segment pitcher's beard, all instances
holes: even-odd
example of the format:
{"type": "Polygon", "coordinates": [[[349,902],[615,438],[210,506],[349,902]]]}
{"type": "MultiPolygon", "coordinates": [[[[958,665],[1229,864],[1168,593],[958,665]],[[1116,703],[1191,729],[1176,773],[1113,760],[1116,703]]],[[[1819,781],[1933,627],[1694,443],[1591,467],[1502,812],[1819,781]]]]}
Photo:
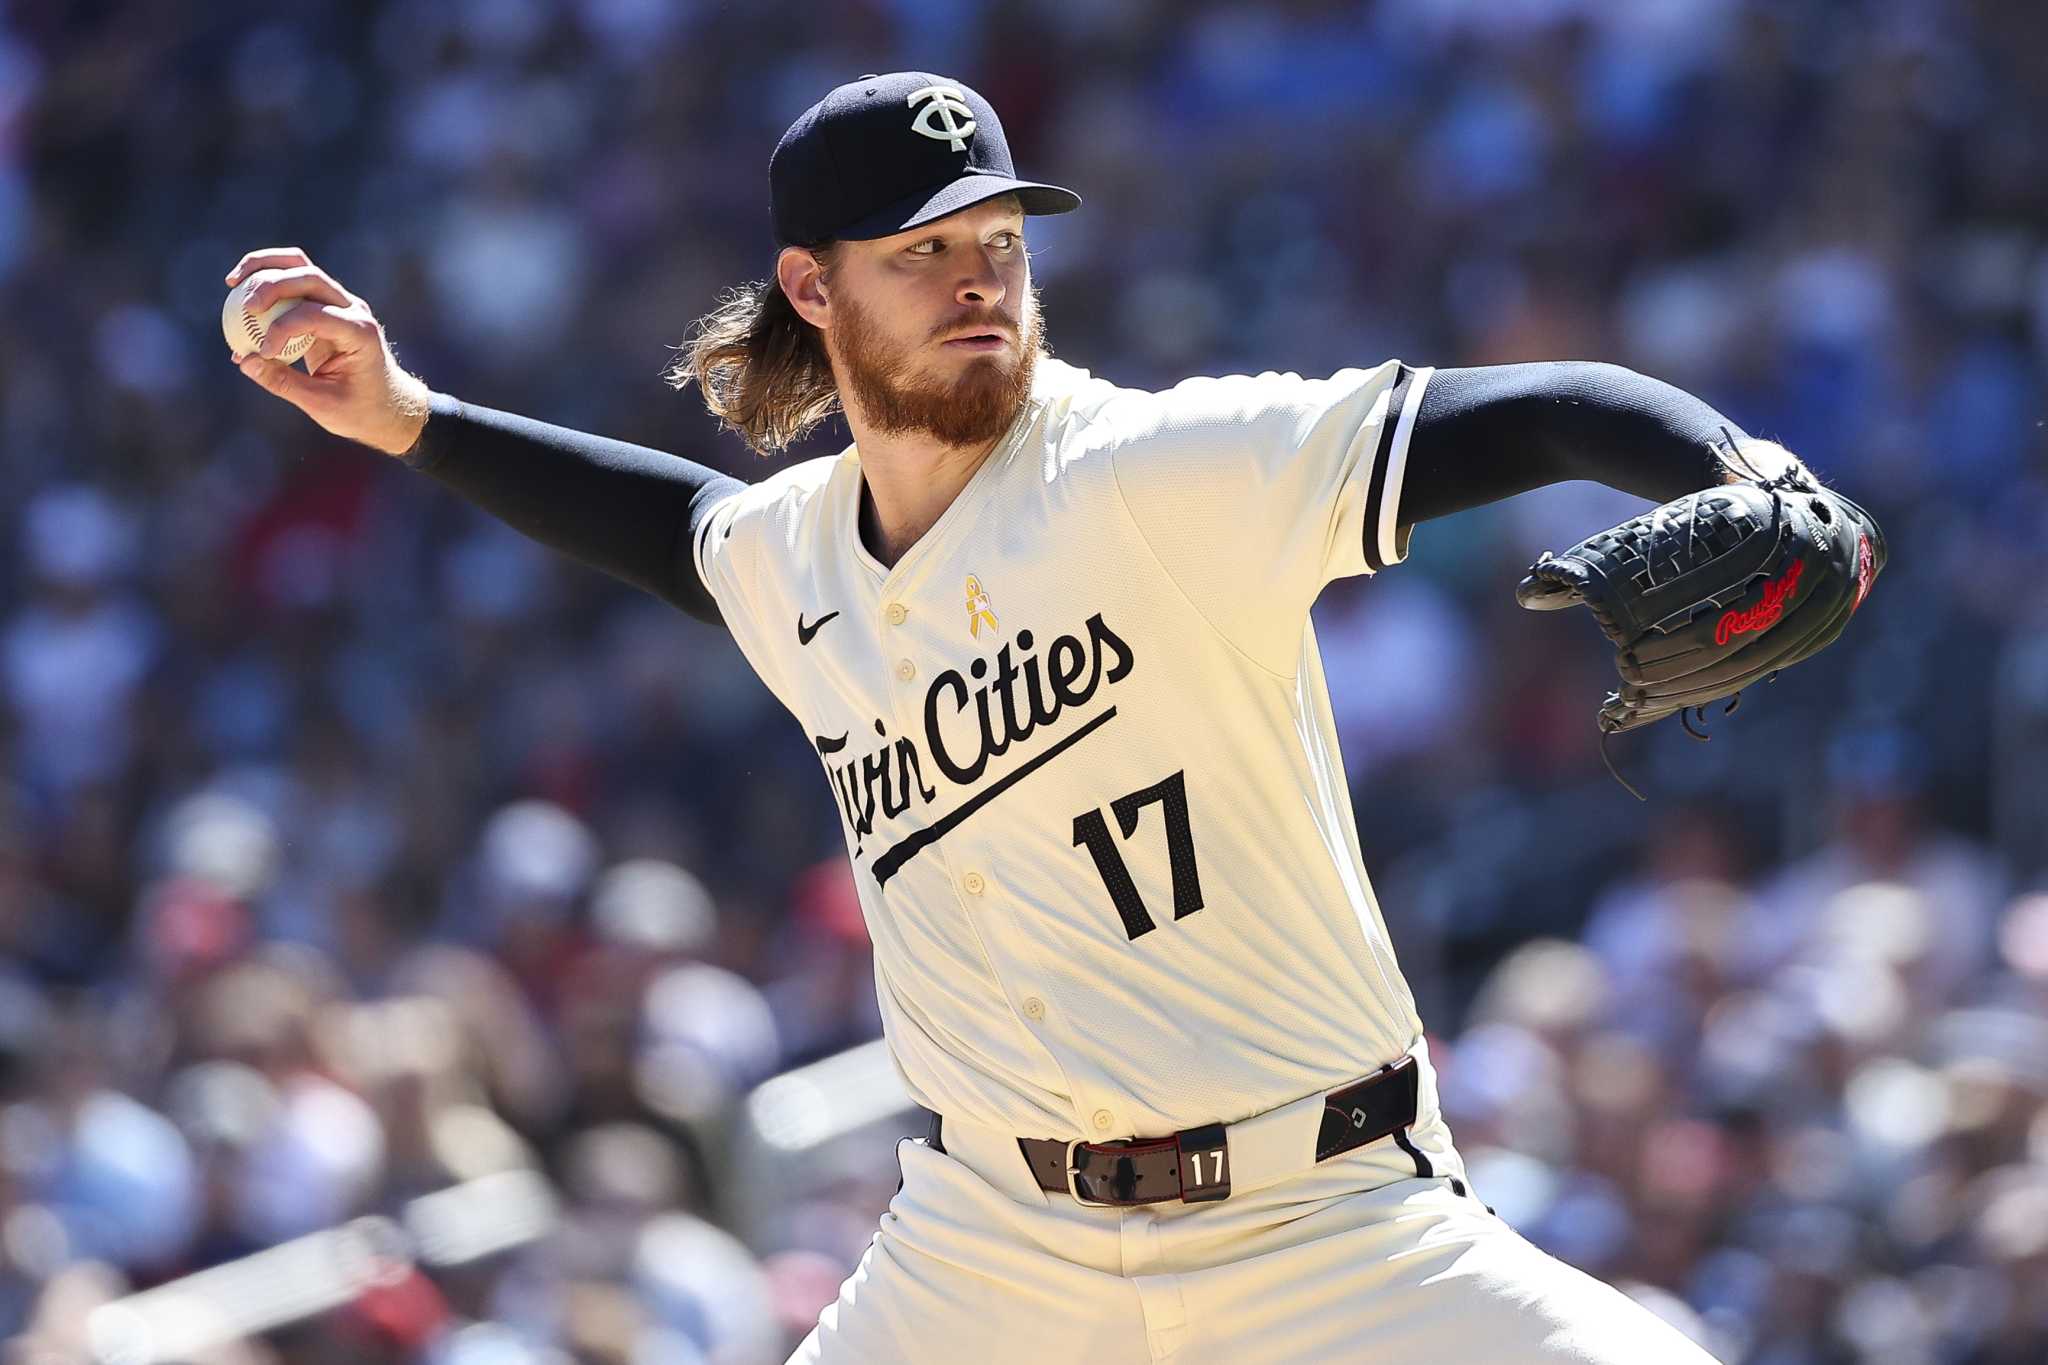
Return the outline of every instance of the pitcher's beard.
{"type": "Polygon", "coordinates": [[[924,433],[949,446],[968,447],[990,443],[1006,431],[1028,398],[1042,344],[1040,313],[1035,289],[1022,321],[1021,356],[1013,362],[1001,355],[977,355],[951,380],[924,375],[903,353],[891,351],[868,313],[846,297],[839,299],[834,364],[843,399],[849,396],[871,425],[886,434],[924,433]]]}

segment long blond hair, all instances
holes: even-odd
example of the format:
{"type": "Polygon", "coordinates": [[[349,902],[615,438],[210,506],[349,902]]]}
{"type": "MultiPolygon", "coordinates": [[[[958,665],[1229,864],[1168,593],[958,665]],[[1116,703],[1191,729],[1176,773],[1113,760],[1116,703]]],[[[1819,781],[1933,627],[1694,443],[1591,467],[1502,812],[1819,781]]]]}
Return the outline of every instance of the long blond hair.
{"type": "MultiPolygon", "coordinates": [[[[774,276],[726,291],[712,312],[697,320],[678,349],[681,354],[663,376],[678,391],[696,380],[709,410],[761,455],[779,454],[840,408],[838,391],[820,330],[797,314],[774,276]]],[[[829,281],[833,247],[813,248],[823,278],[829,281]]]]}

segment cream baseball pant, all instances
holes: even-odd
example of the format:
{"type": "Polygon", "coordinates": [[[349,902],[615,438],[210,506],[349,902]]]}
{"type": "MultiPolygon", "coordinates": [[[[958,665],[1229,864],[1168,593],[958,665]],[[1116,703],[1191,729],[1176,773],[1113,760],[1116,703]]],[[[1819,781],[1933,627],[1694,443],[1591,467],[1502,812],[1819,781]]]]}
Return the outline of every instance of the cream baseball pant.
{"type": "Polygon", "coordinates": [[[1416,1160],[1387,1138],[1221,1202],[1100,1209],[1039,1189],[1010,1134],[945,1122],[942,1153],[917,1140],[898,1144],[904,1180],[866,1254],[791,1359],[791,1365],[1053,1365],[1316,1365],[1353,1361],[1445,1365],[1568,1362],[1583,1365],[1713,1365],[1708,1353],[1627,1296],[1539,1250],[1490,1212],[1471,1189],[1436,1107],[1433,1077],[1424,1072],[1423,1114],[1410,1136],[1435,1173],[1418,1178],[1416,1160]]]}

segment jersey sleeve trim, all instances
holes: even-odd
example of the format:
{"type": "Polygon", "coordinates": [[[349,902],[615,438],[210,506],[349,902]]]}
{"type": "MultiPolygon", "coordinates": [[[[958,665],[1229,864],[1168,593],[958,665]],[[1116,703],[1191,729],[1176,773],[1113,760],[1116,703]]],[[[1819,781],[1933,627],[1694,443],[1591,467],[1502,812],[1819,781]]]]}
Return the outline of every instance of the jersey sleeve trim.
{"type": "Polygon", "coordinates": [[[723,614],[724,606],[717,603],[716,576],[711,570],[709,548],[711,535],[729,536],[738,511],[737,502],[751,485],[740,483],[726,496],[720,497],[705,508],[695,519],[692,558],[693,566],[704,589],[723,614]]]}
{"type": "Polygon", "coordinates": [[[1386,417],[1382,419],[1364,516],[1364,556],[1368,572],[1375,574],[1389,565],[1402,562],[1407,551],[1406,538],[1398,535],[1398,516],[1409,445],[1424,390],[1433,369],[1429,367],[1415,369],[1402,365],[1387,398],[1386,417]]]}
{"type": "Polygon", "coordinates": [[[748,485],[738,480],[723,480],[702,487],[692,499],[688,524],[678,528],[679,537],[687,537],[689,541],[688,555],[689,571],[693,574],[702,593],[722,622],[724,613],[699,553],[705,538],[705,533],[718,509],[744,492],[748,485]]]}

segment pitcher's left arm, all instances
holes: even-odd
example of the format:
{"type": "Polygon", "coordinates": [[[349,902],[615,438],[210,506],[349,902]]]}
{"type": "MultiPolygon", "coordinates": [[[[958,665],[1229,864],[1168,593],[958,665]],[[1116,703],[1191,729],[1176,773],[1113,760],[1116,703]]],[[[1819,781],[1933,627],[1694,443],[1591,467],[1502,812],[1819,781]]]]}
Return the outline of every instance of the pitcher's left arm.
{"type": "Polygon", "coordinates": [[[1411,526],[1557,482],[1588,479],[1661,503],[1715,484],[1777,477],[1800,463],[1774,442],[1756,440],[1704,401],[1664,381],[1604,362],[1555,361],[1435,370],[1424,392],[1409,445],[1399,518],[1403,536],[1411,526]]]}

